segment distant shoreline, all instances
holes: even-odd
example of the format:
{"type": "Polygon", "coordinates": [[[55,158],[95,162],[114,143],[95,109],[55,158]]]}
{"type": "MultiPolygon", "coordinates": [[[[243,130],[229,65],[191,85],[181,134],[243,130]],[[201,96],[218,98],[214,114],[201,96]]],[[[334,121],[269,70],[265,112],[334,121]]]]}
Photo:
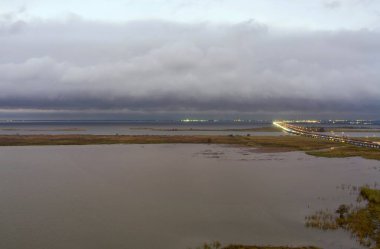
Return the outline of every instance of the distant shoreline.
{"type": "MultiPolygon", "coordinates": [[[[236,136],[230,135],[228,136],[192,135],[103,135],[0,135],[0,146],[21,146],[54,145],[84,145],[107,144],[219,144],[234,145],[257,148],[263,152],[268,151],[274,152],[279,151],[303,151],[310,155],[322,157],[353,157],[355,156],[370,159],[380,160],[380,151],[375,149],[363,148],[355,147],[350,145],[334,142],[322,140],[317,140],[312,138],[296,136],[236,136]]],[[[378,142],[380,138],[376,138],[378,142]]]]}
{"type": "Polygon", "coordinates": [[[228,129],[216,129],[196,128],[163,128],[143,127],[132,127],[129,129],[134,130],[141,130],[160,131],[218,131],[243,132],[282,132],[282,130],[276,127],[274,127],[268,126],[268,127],[248,128],[240,128],[242,129],[237,128],[233,129],[234,128],[228,129]]]}
{"type": "MultiPolygon", "coordinates": [[[[130,130],[139,131],[150,131],[173,132],[282,132],[282,130],[277,127],[269,126],[264,127],[246,128],[229,128],[225,129],[205,128],[173,128],[166,128],[144,127],[129,127],[130,130]]],[[[71,127],[63,128],[29,128],[1,127],[0,131],[8,131],[21,132],[25,131],[30,132],[45,132],[43,131],[52,132],[79,132],[88,131],[84,128],[71,127]]],[[[380,129],[359,128],[339,127],[315,127],[318,128],[324,128],[325,133],[332,132],[345,132],[349,133],[353,132],[358,133],[380,133],[380,129]]]]}
{"type": "Polygon", "coordinates": [[[332,127],[315,127],[318,128],[324,128],[325,130],[325,132],[370,132],[376,132],[374,133],[380,132],[380,129],[376,129],[362,128],[353,128],[355,127],[350,128],[344,127],[346,128],[332,127]]]}

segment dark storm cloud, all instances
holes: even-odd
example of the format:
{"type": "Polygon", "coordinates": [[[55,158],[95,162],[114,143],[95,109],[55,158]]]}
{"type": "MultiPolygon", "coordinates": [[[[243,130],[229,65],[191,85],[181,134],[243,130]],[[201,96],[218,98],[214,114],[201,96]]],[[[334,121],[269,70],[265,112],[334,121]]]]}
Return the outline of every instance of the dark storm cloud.
{"type": "MultiPolygon", "coordinates": [[[[3,31],[0,35],[0,109],[26,109],[88,111],[92,110],[107,111],[126,110],[144,112],[170,111],[183,112],[221,112],[226,111],[246,113],[265,112],[285,112],[290,111],[304,113],[329,112],[351,112],[354,117],[364,110],[375,116],[379,114],[380,90],[380,33],[376,31],[300,31],[284,32],[253,21],[249,21],[232,25],[203,23],[193,24],[167,22],[155,20],[130,22],[122,24],[105,23],[85,21],[74,15],[65,22],[37,20],[27,23],[15,33],[3,31]]],[[[18,18],[1,18],[0,27],[10,27],[18,18]]]]}
{"type": "Polygon", "coordinates": [[[78,111],[93,110],[123,110],[126,106],[129,111],[138,112],[156,112],[163,111],[174,112],[190,110],[197,112],[200,111],[212,112],[234,112],[249,113],[253,110],[257,112],[268,112],[299,111],[322,110],[345,111],[349,110],[355,112],[361,111],[363,107],[374,108],[380,108],[380,103],[372,103],[368,101],[363,101],[359,103],[352,101],[328,101],[312,100],[305,98],[299,98],[295,99],[287,97],[272,99],[272,98],[243,101],[236,100],[220,97],[205,101],[195,98],[190,98],[186,99],[170,95],[166,96],[161,96],[157,98],[143,99],[136,98],[129,96],[122,98],[108,100],[106,99],[92,98],[88,96],[76,95],[65,98],[57,98],[53,99],[45,98],[40,98],[36,99],[30,98],[9,99],[5,98],[0,101],[0,105],[6,108],[21,108],[24,110],[31,107],[38,109],[45,110],[47,106],[54,110],[74,110],[78,111]]]}

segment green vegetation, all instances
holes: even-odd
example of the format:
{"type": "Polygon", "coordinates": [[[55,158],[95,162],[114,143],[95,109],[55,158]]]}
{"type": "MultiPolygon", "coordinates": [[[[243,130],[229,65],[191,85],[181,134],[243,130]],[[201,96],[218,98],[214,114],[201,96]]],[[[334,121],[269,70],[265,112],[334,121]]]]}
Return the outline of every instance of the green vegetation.
{"type": "Polygon", "coordinates": [[[301,247],[297,247],[279,246],[248,246],[236,245],[233,245],[225,247],[222,249],[320,249],[318,248],[313,246],[309,246],[305,247],[306,246],[301,247]]]}
{"type": "Polygon", "coordinates": [[[364,206],[353,208],[352,206],[340,205],[334,214],[327,211],[320,211],[313,215],[306,217],[306,226],[327,230],[334,230],[340,228],[347,230],[363,245],[369,248],[376,249],[380,249],[380,190],[363,187],[360,192],[358,200],[360,202],[364,200],[367,204],[364,206]]]}
{"type": "Polygon", "coordinates": [[[307,151],[306,153],[310,155],[321,157],[337,158],[352,157],[362,157],[367,159],[371,159],[380,160],[380,152],[379,150],[360,147],[358,147],[350,145],[341,145],[337,147],[333,147],[327,150],[323,150],[307,151]]]}
{"type": "Polygon", "coordinates": [[[206,243],[202,246],[195,248],[198,249],[318,249],[320,248],[312,247],[296,247],[278,246],[279,247],[271,246],[253,246],[235,245],[231,245],[224,247],[221,246],[221,243],[217,242],[213,242],[209,244],[207,243],[206,243]]]}
{"type": "Polygon", "coordinates": [[[221,243],[217,241],[210,243],[205,243],[201,246],[200,246],[195,249],[222,249],[221,247],[221,243]]]}
{"type": "Polygon", "coordinates": [[[255,147],[284,148],[291,150],[303,150],[301,151],[326,149],[340,144],[332,142],[313,139],[312,138],[293,136],[266,136],[219,136],[182,136],[178,135],[172,136],[156,136],[140,135],[136,136],[120,135],[2,135],[0,138],[0,146],[29,145],[75,145],[98,144],[150,144],[173,143],[197,143],[201,144],[206,143],[222,144],[241,145],[255,147]]]}
{"type": "Polygon", "coordinates": [[[160,144],[167,143],[216,144],[221,144],[245,146],[259,148],[266,150],[295,151],[304,151],[308,154],[315,156],[326,157],[346,157],[359,156],[370,159],[380,160],[380,151],[375,149],[362,148],[334,142],[299,136],[210,136],[204,135],[184,136],[178,135],[156,136],[141,135],[137,136],[121,135],[0,135],[0,146],[14,146],[37,145],[79,145],[102,144],[160,144]]]}
{"type": "Polygon", "coordinates": [[[224,248],[222,249],[320,249],[316,247],[294,247],[280,246],[276,247],[278,246],[248,246],[236,245],[232,245],[224,248]]]}

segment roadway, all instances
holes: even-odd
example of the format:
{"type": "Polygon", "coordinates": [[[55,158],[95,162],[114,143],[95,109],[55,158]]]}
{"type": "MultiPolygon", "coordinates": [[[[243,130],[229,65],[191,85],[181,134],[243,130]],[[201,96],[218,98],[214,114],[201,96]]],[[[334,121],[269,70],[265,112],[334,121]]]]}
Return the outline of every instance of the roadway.
{"type": "Polygon", "coordinates": [[[355,139],[343,136],[333,136],[308,130],[305,127],[293,125],[289,123],[283,122],[278,122],[276,121],[272,124],[280,128],[284,131],[291,134],[319,139],[329,140],[330,141],[350,144],[355,146],[369,148],[380,149],[380,144],[374,142],[355,139]]]}

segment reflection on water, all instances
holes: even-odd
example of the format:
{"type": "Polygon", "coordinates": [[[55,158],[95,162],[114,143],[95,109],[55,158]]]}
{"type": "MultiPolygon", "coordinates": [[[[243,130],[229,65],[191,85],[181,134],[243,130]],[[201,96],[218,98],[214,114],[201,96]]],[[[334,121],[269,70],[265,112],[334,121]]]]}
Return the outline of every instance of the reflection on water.
{"type": "Polygon", "coordinates": [[[0,147],[0,235],[0,248],[14,249],[27,248],[79,248],[83,249],[126,248],[184,249],[211,240],[218,240],[225,243],[305,245],[311,244],[325,248],[361,248],[342,231],[328,233],[304,227],[304,217],[322,208],[334,208],[339,204],[353,201],[356,197],[337,187],[343,184],[357,185],[374,184],[380,177],[379,162],[357,158],[345,159],[331,159],[311,157],[299,152],[275,153],[258,153],[254,150],[212,145],[108,145],[104,146],[64,146],[0,147]]]}

